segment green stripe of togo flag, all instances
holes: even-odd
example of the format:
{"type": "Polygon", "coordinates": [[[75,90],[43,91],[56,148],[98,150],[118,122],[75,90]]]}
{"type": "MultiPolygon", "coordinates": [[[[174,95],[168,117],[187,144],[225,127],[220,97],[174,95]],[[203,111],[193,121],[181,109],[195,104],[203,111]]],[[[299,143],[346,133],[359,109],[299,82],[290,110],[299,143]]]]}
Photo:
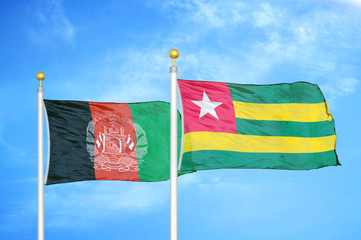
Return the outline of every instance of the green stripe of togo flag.
{"type": "Polygon", "coordinates": [[[335,130],[334,124],[334,120],[330,121],[312,122],[303,122],[281,121],[252,120],[246,119],[236,118],[237,134],[249,135],[268,136],[274,136],[297,137],[320,137],[327,136],[336,135],[335,130]]]}
{"type": "Polygon", "coordinates": [[[295,82],[297,83],[287,84],[261,85],[253,85],[235,84],[227,83],[232,97],[232,101],[238,101],[252,103],[319,103],[326,102],[323,95],[317,84],[313,84],[305,82],[295,82]]]}
{"type": "MultiPolygon", "coordinates": [[[[128,104],[132,114],[137,137],[137,157],[139,169],[139,177],[140,181],[159,181],[168,180],[170,177],[170,107],[169,103],[163,102],[144,102],[146,103],[134,104],[128,104]]],[[[178,154],[179,156],[182,131],[181,117],[178,111],[178,154]]]]}
{"type": "Polygon", "coordinates": [[[323,167],[340,165],[337,159],[337,156],[334,151],[321,152],[317,153],[250,153],[213,150],[208,150],[204,151],[196,151],[184,153],[183,156],[181,171],[219,169],[245,168],[248,169],[276,169],[299,170],[306,170],[315,169],[323,167]]]}

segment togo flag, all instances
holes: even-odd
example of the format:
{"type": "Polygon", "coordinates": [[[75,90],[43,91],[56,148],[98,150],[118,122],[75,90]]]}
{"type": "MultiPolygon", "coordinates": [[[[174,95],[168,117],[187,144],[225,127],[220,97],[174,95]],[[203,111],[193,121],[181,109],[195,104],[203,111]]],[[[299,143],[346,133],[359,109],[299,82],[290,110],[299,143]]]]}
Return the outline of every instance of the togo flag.
{"type": "MultiPolygon", "coordinates": [[[[170,104],[165,102],[125,103],[107,103],[75,101],[44,100],[47,114],[50,142],[48,165],[46,180],[46,185],[86,180],[113,180],[136,181],[160,181],[169,179],[170,169],[170,104]]],[[[178,133],[181,138],[181,124],[179,124],[178,133]]],[[[180,123],[180,114],[178,118],[180,123]]]]}
{"type": "Polygon", "coordinates": [[[333,117],[329,112],[323,94],[317,85],[305,82],[298,82],[290,84],[260,85],[246,85],[216,82],[177,80],[181,97],[184,135],[183,140],[183,154],[181,164],[181,171],[192,170],[229,168],[250,168],[273,169],[306,170],[329,166],[340,165],[335,151],[336,137],[333,117]]]}

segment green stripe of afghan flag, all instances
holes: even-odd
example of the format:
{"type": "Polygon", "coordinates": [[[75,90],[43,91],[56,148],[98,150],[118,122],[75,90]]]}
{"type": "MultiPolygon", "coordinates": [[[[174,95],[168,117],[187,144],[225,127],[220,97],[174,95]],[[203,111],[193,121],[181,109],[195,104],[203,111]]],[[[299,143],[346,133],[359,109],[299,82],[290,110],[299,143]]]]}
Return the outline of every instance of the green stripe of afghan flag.
{"type": "MultiPolygon", "coordinates": [[[[142,163],[139,169],[139,175],[140,181],[145,181],[149,182],[154,181],[161,181],[170,179],[170,104],[165,102],[149,102],[151,103],[129,104],[130,110],[132,114],[134,123],[135,122],[144,129],[144,133],[137,134],[137,148],[138,164],[142,163]],[[147,145],[147,151],[146,153],[139,147],[147,145]],[[146,133],[147,141],[148,142],[142,141],[146,133]]],[[[178,153],[180,152],[182,127],[180,115],[178,111],[178,153]]],[[[180,173],[181,175],[185,173],[180,173]]]]}
{"type": "Polygon", "coordinates": [[[335,150],[336,136],[333,117],[329,114],[327,105],[321,91],[317,85],[304,82],[289,84],[261,85],[247,85],[213,82],[178,80],[182,103],[184,125],[183,150],[182,165],[181,170],[197,170],[227,168],[254,168],[277,169],[306,170],[329,166],[339,165],[335,150]]]}

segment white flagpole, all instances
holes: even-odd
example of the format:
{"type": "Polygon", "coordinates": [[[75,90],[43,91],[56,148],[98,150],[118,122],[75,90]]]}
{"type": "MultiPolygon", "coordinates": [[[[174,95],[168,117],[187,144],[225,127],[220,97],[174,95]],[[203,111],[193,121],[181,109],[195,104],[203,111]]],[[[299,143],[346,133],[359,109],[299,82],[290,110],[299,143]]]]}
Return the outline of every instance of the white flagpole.
{"type": "Polygon", "coordinates": [[[45,77],[44,73],[39,72],[36,77],[40,81],[40,85],[37,89],[38,103],[38,240],[44,240],[44,172],[43,174],[44,166],[44,156],[43,143],[44,145],[43,136],[43,94],[44,90],[41,84],[45,77]]]}
{"type": "Polygon", "coordinates": [[[173,66],[170,67],[170,82],[171,87],[170,96],[171,107],[170,116],[171,121],[170,132],[170,193],[170,240],[178,240],[178,217],[177,186],[178,169],[177,152],[177,76],[178,70],[175,64],[175,59],[179,56],[179,52],[175,49],[173,49],[169,52],[169,56],[173,59],[173,66]]]}

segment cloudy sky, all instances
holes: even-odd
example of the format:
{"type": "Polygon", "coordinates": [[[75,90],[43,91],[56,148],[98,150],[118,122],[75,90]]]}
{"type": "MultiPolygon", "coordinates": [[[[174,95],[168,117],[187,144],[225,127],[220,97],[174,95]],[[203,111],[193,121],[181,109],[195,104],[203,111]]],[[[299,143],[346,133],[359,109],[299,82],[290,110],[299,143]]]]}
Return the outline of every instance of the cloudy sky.
{"type": "MultiPolygon", "coordinates": [[[[360,112],[361,69],[361,0],[249,1],[228,0],[218,1],[196,0],[111,1],[7,0],[0,2],[0,72],[0,173],[0,239],[36,239],[37,225],[37,87],[36,72],[43,71],[46,76],[43,85],[45,90],[44,97],[50,99],[105,101],[110,102],[169,101],[169,69],[171,62],[167,52],[176,47],[180,53],[177,63],[179,70],[178,77],[185,79],[261,84],[306,81],[319,84],[325,96],[336,122],[337,152],[342,166],[308,171],[264,170],[207,170],[179,177],[179,239],[188,240],[250,239],[254,240],[361,239],[361,174],[360,112]]],[[[149,183],[89,181],[45,186],[45,237],[52,240],[75,239],[150,239],[161,240],[169,239],[169,182],[149,183]]]]}

